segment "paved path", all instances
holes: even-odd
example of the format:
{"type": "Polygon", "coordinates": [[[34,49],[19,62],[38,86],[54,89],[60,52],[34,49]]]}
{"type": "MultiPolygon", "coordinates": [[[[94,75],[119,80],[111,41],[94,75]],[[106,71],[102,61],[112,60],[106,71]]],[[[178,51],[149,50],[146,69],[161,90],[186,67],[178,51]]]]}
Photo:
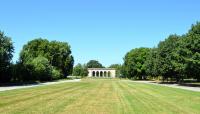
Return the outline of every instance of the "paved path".
{"type": "Polygon", "coordinates": [[[24,85],[14,86],[0,87],[0,91],[3,91],[16,89],[27,88],[40,86],[49,85],[62,83],[71,82],[78,82],[82,80],[80,79],[76,79],[72,80],[65,80],[52,82],[48,82],[35,84],[30,84],[24,85]]]}
{"type": "Polygon", "coordinates": [[[200,92],[200,88],[199,87],[195,87],[183,86],[176,84],[160,84],[156,83],[153,81],[133,81],[131,82],[143,83],[157,85],[164,86],[176,88],[188,90],[200,92]]]}

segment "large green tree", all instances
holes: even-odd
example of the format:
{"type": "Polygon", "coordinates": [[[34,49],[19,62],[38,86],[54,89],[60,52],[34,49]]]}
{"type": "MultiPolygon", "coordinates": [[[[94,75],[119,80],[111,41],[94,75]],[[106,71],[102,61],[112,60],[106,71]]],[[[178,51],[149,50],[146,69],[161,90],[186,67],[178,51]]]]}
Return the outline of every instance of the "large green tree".
{"type": "Polygon", "coordinates": [[[160,66],[157,58],[158,58],[157,55],[158,57],[157,52],[157,48],[151,48],[148,53],[148,55],[145,62],[146,71],[147,75],[151,77],[155,77],[159,76],[159,75],[158,71],[159,67],[160,66]]]}
{"type": "Polygon", "coordinates": [[[22,63],[25,67],[26,68],[31,68],[29,63],[30,63],[36,58],[40,56],[41,56],[47,59],[49,63],[50,66],[54,67],[54,72],[57,68],[57,70],[62,72],[60,73],[65,77],[70,74],[72,73],[73,66],[74,60],[72,55],[71,54],[71,50],[69,44],[65,42],[61,42],[55,41],[49,42],[48,40],[39,38],[40,39],[35,39],[31,41],[27,42],[29,43],[25,45],[24,46],[20,54],[20,63],[22,63]]]}
{"type": "Polygon", "coordinates": [[[187,77],[190,78],[194,78],[200,81],[200,24],[198,21],[194,26],[193,24],[190,30],[189,30],[187,34],[183,36],[183,37],[179,43],[180,43],[179,48],[178,47],[176,56],[178,59],[180,64],[180,62],[182,63],[181,68],[180,66],[182,72],[184,72],[187,77]]]}
{"type": "Polygon", "coordinates": [[[175,70],[177,66],[173,56],[173,54],[176,49],[178,45],[178,42],[180,37],[176,35],[170,35],[168,38],[163,41],[162,41],[158,44],[157,55],[158,65],[157,70],[159,74],[163,77],[163,80],[170,78],[176,78],[177,82],[178,81],[180,80],[180,76],[176,70],[175,70]]]}
{"type": "Polygon", "coordinates": [[[68,44],[67,42],[63,42],[53,41],[49,43],[49,56],[50,56],[49,60],[51,61],[51,65],[60,69],[61,69],[64,76],[65,78],[68,75],[72,74],[73,65],[74,63],[74,59],[72,55],[71,54],[71,48],[68,44]]]}
{"type": "Polygon", "coordinates": [[[125,55],[124,60],[124,69],[128,78],[134,78],[145,79],[146,77],[146,71],[145,71],[146,69],[145,64],[144,64],[148,55],[148,53],[150,49],[148,48],[135,48],[137,49],[133,49],[125,55]]]}
{"type": "Polygon", "coordinates": [[[105,68],[103,66],[99,61],[95,60],[91,60],[86,64],[87,68],[105,68]]]}
{"type": "Polygon", "coordinates": [[[14,51],[13,42],[12,44],[11,38],[8,37],[4,35],[4,33],[0,31],[0,82],[5,82],[10,81],[11,77],[10,73],[9,69],[10,71],[10,62],[13,56],[12,54],[14,51]]]}

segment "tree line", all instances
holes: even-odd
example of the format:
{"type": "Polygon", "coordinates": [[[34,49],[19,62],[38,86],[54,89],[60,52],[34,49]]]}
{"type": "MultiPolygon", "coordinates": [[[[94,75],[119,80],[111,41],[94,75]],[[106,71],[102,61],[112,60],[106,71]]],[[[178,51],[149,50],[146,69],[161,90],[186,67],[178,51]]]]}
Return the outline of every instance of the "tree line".
{"type": "MultiPolygon", "coordinates": [[[[132,49],[132,50],[126,53],[123,64],[113,64],[108,67],[111,68],[115,68],[117,77],[129,78],[140,79],[149,79],[161,77],[164,80],[174,80],[180,82],[186,79],[191,78],[200,81],[200,23],[198,22],[190,27],[187,33],[183,35],[179,35],[173,34],[168,36],[165,40],[160,42],[156,47],[152,48],[146,48],[144,47],[132,49]]],[[[24,45],[22,50],[20,53],[19,60],[15,63],[11,62],[13,56],[14,48],[13,43],[10,37],[5,36],[3,32],[0,32],[0,82],[6,82],[15,81],[19,82],[30,81],[46,81],[60,79],[65,78],[72,73],[75,76],[81,76],[83,77],[88,75],[87,68],[104,68],[104,66],[96,60],[91,60],[85,64],[77,64],[73,69],[74,62],[74,58],[73,58],[70,45],[66,42],[53,41],[49,41],[46,39],[38,38],[31,41],[24,45]]]]}
{"type": "Polygon", "coordinates": [[[14,51],[13,43],[10,37],[5,36],[3,32],[0,32],[0,82],[10,82],[10,81],[14,82],[35,81],[46,81],[60,79],[65,78],[70,74],[71,74],[73,69],[74,59],[72,55],[71,54],[71,49],[70,45],[66,42],[53,41],[49,41],[46,39],[38,38],[28,42],[28,43],[24,45],[22,50],[20,54],[19,60],[15,63],[11,62],[13,55],[12,55],[14,51]]]}
{"type": "Polygon", "coordinates": [[[165,40],[160,42],[156,47],[152,48],[144,48],[144,47],[133,49],[126,54],[124,58],[124,62],[122,66],[122,72],[123,76],[127,78],[142,79],[151,78],[162,77],[163,80],[167,80],[170,79],[178,82],[182,82],[185,79],[191,78],[200,81],[200,23],[198,22],[194,25],[192,25],[190,29],[186,34],[182,35],[175,35],[177,34],[169,35],[165,40]]]}

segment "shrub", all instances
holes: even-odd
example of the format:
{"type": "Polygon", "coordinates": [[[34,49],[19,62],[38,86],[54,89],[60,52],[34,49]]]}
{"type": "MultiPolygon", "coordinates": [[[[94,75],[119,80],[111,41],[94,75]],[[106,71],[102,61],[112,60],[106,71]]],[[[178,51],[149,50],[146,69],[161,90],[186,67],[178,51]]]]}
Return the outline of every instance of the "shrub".
{"type": "Polygon", "coordinates": [[[62,76],[59,70],[58,70],[54,67],[53,66],[52,73],[52,79],[55,80],[62,78],[62,76]]]}
{"type": "Polygon", "coordinates": [[[36,78],[36,80],[45,81],[51,80],[52,79],[51,76],[52,72],[52,68],[50,64],[49,63],[48,59],[44,57],[40,56],[38,57],[35,58],[35,60],[34,58],[30,64],[31,65],[33,69],[32,70],[32,76],[36,78]]]}

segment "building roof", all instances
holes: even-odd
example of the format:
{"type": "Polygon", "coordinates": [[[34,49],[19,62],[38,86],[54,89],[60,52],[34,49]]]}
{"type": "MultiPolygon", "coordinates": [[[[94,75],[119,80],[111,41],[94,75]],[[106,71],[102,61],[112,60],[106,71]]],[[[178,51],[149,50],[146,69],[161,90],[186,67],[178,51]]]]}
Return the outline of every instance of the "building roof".
{"type": "Polygon", "coordinates": [[[88,70],[115,70],[115,68],[88,68],[88,70]]]}

